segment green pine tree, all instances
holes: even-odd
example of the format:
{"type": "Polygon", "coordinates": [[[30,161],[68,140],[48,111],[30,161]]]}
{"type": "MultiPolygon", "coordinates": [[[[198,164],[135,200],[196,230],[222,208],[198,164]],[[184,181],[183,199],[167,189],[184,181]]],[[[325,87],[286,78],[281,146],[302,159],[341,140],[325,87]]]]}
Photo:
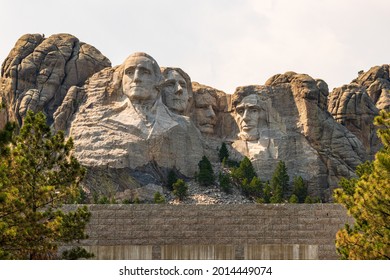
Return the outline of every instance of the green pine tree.
{"type": "Polygon", "coordinates": [[[218,177],[219,181],[220,188],[226,193],[228,193],[228,194],[232,192],[232,186],[230,176],[229,174],[224,174],[220,172],[218,177]]]}
{"type": "Polygon", "coordinates": [[[188,193],[188,187],[186,183],[182,179],[178,179],[173,185],[173,194],[181,200],[185,199],[187,197],[188,193]]]}
{"type": "Polygon", "coordinates": [[[283,191],[281,186],[277,185],[273,186],[271,185],[272,190],[272,194],[270,198],[270,203],[282,203],[283,201],[283,191]]]}
{"type": "Polygon", "coordinates": [[[272,189],[270,184],[268,183],[270,182],[266,182],[264,186],[263,193],[263,202],[266,203],[270,203],[272,195],[272,189]]]}
{"type": "Polygon", "coordinates": [[[199,171],[197,175],[197,181],[198,181],[200,185],[207,186],[214,184],[214,180],[215,180],[214,176],[214,172],[212,166],[210,162],[206,156],[203,156],[201,161],[198,163],[199,171]]]}
{"type": "Polygon", "coordinates": [[[246,178],[244,180],[242,184],[242,190],[245,195],[255,200],[258,198],[260,198],[262,195],[262,191],[263,185],[261,181],[258,177],[254,176],[250,182],[248,182],[246,178]]]}
{"type": "Polygon", "coordinates": [[[251,182],[253,178],[257,176],[253,166],[251,162],[248,157],[244,157],[242,161],[240,163],[238,168],[234,168],[232,171],[232,176],[237,180],[242,182],[245,178],[248,182],[251,182]]]}
{"type": "Polygon", "coordinates": [[[379,116],[375,118],[374,124],[380,128],[376,131],[383,144],[383,148],[375,156],[375,160],[371,163],[366,163],[358,167],[356,171],[358,178],[348,179],[341,180],[341,189],[336,189],[334,193],[335,200],[343,205],[348,209],[348,213],[354,218],[354,222],[353,226],[346,225],[345,228],[339,231],[336,236],[336,248],[342,259],[390,259],[390,151],[390,113],[382,110],[379,116]]]}
{"type": "Polygon", "coordinates": [[[12,123],[8,122],[3,130],[0,131],[0,156],[6,156],[9,151],[9,147],[8,145],[12,140],[13,133],[15,129],[15,123],[12,123]]]}
{"type": "Polygon", "coordinates": [[[286,194],[288,190],[289,182],[289,177],[287,173],[287,168],[284,162],[285,161],[279,161],[277,166],[273,174],[271,181],[271,186],[273,190],[275,196],[274,200],[279,202],[279,197],[280,195],[283,200],[283,198],[286,194]]]}
{"type": "Polygon", "coordinates": [[[155,192],[154,195],[154,203],[159,204],[163,204],[165,203],[165,199],[163,195],[159,192],[155,192]]]}
{"type": "Polygon", "coordinates": [[[219,155],[220,162],[222,162],[225,158],[225,161],[227,161],[229,157],[229,154],[226,144],[223,142],[220,149],[219,150],[218,157],[219,155]]]}
{"type": "Polygon", "coordinates": [[[46,124],[45,116],[41,113],[35,114],[29,111],[18,136],[13,137],[7,146],[8,152],[0,154],[0,259],[48,259],[59,258],[57,251],[59,245],[87,238],[84,232],[86,224],[90,217],[90,213],[86,207],[80,207],[76,210],[65,213],[61,211],[61,206],[65,203],[71,203],[77,201],[80,189],[79,184],[85,172],[83,167],[69,154],[74,145],[71,139],[65,141],[62,131],[52,136],[49,128],[46,124]]]}
{"type": "Polygon", "coordinates": [[[298,201],[297,203],[304,203],[305,200],[308,195],[308,189],[306,184],[301,176],[295,176],[293,180],[293,195],[295,195],[297,197],[298,201]]]}

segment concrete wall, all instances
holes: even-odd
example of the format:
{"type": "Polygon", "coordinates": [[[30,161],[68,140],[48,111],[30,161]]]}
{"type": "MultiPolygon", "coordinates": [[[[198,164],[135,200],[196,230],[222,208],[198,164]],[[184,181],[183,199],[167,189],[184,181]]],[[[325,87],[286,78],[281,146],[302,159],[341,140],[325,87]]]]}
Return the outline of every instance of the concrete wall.
{"type": "Polygon", "coordinates": [[[244,205],[90,205],[89,208],[92,213],[92,217],[87,229],[89,239],[81,242],[83,246],[95,254],[97,259],[337,259],[334,242],[336,232],[347,223],[351,223],[352,219],[347,217],[346,211],[342,206],[335,204],[282,204],[278,205],[264,204],[248,204],[244,205]]]}

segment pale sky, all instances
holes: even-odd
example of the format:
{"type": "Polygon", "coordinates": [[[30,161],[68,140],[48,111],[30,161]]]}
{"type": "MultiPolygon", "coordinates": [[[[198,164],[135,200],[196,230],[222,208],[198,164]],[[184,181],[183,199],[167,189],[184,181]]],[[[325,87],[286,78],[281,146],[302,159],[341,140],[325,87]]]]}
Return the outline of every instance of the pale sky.
{"type": "Polygon", "coordinates": [[[272,75],[289,71],[308,74],[314,78],[321,78],[328,83],[330,90],[347,83],[356,77],[359,70],[367,70],[372,66],[390,63],[390,0],[224,0],[112,0],[108,1],[88,0],[68,0],[64,1],[44,0],[0,0],[0,59],[2,63],[19,37],[27,33],[44,33],[46,37],[59,33],[69,33],[79,38],[80,41],[93,45],[109,58],[114,66],[120,64],[133,52],[142,51],[154,57],[161,66],[179,67],[189,74],[192,80],[233,94],[236,87],[253,84],[263,85],[272,75]]]}

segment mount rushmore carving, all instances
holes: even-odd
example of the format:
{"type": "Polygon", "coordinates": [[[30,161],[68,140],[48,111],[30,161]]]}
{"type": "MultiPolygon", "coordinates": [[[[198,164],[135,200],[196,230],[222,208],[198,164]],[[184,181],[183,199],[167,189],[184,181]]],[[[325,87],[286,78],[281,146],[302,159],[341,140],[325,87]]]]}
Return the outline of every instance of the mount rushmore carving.
{"type": "Polygon", "coordinates": [[[100,178],[109,177],[114,191],[122,191],[128,188],[139,187],[150,181],[158,184],[168,171],[173,169],[187,177],[193,177],[198,167],[199,160],[205,155],[215,163],[218,159],[218,148],[225,142],[233,159],[241,160],[245,155],[251,160],[261,180],[268,180],[280,159],[286,163],[290,176],[302,176],[308,183],[310,193],[328,200],[333,189],[341,177],[352,177],[357,165],[370,158],[380,148],[371,122],[380,109],[388,109],[390,105],[390,86],[389,65],[375,67],[360,76],[349,85],[334,89],[330,94],[326,82],[306,75],[289,72],[273,76],[265,84],[240,87],[231,95],[210,87],[191,81],[190,76],[180,68],[160,66],[150,55],[143,53],[133,53],[119,66],[111,67],[111,62],[93,47],[68,34],[54,35],[46,39],[38,34],[21,36],[2,66],[0,97],[3,105],[0,114],[0,126],[10,119],[22,123],[26,110],[43,111],[54,130],[63,130],[74,139],[76,156],[90,171],[85,184],[97,185],[100,178]]]}

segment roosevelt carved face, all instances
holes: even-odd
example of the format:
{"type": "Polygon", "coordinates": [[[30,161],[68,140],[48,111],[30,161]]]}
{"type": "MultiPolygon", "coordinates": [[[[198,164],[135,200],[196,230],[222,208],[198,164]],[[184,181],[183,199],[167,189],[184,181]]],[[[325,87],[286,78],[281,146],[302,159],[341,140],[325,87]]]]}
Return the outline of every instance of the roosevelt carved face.
{"type": "Polygon", "coordinates": [[[156,61],[154,61],[151,57],[138,54],[136,54],[129,57],[125,62],[124,70],[124,74],[122,80],[122,86],[124,94],[129,98],[132,103],[148,104],[156,101],[159,95],[158,86],[161,80],[161,73],[159,72],[159,68],[156,61]]]}
{"type": "Polygon", "coordinates": [[[188,106],[190,97],[187,87],[187,83],[183,76],[181,76],[177,71],[173,70],[168,72],[166,76],[166,80],[165,85],[162,92],[164,101],[167,107],[173,111],[179,114],[184,114],[188,106]]]}
{"type": "Polygon", "coordinates": [[[195,94],[195,114],[196,122],[197,126],[202,133],[210,134],[214,133],[214,129],[217,122],[217,118],[214,110],[217,106],[216,98],[207,93],[202,94],[195,94]]]}
{"type": "Polygon", "coordinates": [[[240,130],[239,137],[243,140],[257,140],[259,137],[258,126],[260,115],[261,108],[259,104],[257,95],[253,94],[245,97],[235,108],[236,114],[235,118],[240,130]]]}

